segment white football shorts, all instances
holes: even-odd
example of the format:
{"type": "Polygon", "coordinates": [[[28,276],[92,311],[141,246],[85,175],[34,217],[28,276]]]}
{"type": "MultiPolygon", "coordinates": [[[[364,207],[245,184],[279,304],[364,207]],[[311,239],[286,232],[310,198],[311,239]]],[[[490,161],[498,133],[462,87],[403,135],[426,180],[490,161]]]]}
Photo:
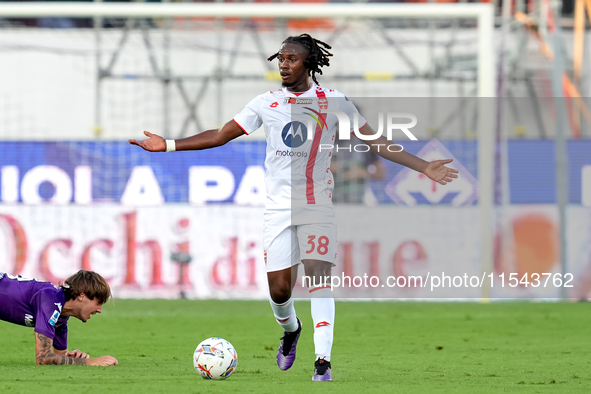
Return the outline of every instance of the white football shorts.
{"type": "Polygon", "coordinates": [[[327,215],[326,222],[293,225],[291,221],[291,213],[288,209],[286,212],[276,212],[265,216],[264,238],[265,262],[267,272],[279,271],[301,263],[304,260],[309,259],[329,262],[334,266],[336,260],[337,240],[336,222],[333,215],[327,215]]]}

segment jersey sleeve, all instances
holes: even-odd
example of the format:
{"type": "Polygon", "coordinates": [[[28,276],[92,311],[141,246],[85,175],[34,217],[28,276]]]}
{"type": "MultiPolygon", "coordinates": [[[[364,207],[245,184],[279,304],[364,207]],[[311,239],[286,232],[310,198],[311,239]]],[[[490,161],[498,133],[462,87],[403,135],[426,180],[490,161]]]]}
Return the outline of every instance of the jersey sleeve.
{"type": "Polygon", "coordinates": [[[248,103],[242,111],[233,118],[234,122],[248,135],[260,128],[262,124],[261,109],[263,102],[263,96],[259,95],[248,103]]]}
{"type": "Polygon", "coordinates": [[[356,107],[347,97],[343,95],[339,100],[339,109],[347,114],[350,120],[350,132],[354,132],[354,116],[358,116],[358,128],[360,129],[367,124],[366,119],[361,115],[356,107]]]}
{"type": "Polygon", "coordinates": [[[55,328],[55,336],[53,342],[53,347],[58,350],[67,350],[67,346],[68,342],[67,340],[68,330],[67,321],[68,323],[68,318],[60,318],[55,328]]]}
{"type": "Polygon", "coordinates": [[[56,304],[61,301],[56,297],[56,293],[50,289],[42,289],[34,295],[31,303],[35,314],[35,326],[34,331],[47,337],[53,340],[55,336],[55,328],[60,316],[60,310],[56,304]]]}

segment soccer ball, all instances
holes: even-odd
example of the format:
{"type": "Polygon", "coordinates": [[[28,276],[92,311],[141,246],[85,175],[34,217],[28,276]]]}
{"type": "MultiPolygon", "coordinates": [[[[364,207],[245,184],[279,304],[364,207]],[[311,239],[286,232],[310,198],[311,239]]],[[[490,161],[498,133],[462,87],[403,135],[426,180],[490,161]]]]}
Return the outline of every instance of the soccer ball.
{"type": "Polygon", "coordinates": [[[195,370],[200,373],[204,379],[222,380],[228,378],[231,374],[235,372],[237,364],[237,354],[232,344],[224,339],[216,337],[212,337],[205,340],[200,343],[195,350],[193,360],[195,370]]]}

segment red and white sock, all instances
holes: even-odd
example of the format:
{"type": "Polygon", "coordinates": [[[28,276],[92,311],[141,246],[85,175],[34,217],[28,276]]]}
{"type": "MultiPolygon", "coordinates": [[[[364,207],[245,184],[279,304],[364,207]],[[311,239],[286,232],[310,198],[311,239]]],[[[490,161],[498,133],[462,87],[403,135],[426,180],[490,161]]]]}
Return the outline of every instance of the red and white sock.
{"type": "Polygon", "coordinates": [[[282,304],[277,304],[271,300],[270,301],[271,306],[273,310],[275,318],[278,323],[285,331],[289,332],[293,332],[297,331],[298,327],[297,319],[296,314],[294,307],[294,302],[291,297],[288,301],[282,304]]]}
{"type": "Polygon", "coordinates": [[[308,289],[312,297],[311,302],[311,309],[314,326],[314,339],[316,359],[324,358],[326,361],[330,361],[332,347],[334,334],[335,303],[330,286],[319,286],[308,289]]]}

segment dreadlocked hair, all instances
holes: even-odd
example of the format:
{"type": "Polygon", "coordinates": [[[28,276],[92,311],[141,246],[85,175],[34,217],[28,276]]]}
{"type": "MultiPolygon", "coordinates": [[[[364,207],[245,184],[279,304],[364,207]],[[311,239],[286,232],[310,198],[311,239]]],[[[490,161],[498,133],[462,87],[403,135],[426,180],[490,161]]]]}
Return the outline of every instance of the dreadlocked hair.
{"type": "MultiPolygon", "coordinates": [[[[323,75],[321,68],[324,66],[329,67],[329,57],[334,55],[327,50],[332,48],[331,46],[319,40],[314,38],[308,34],[305,33],[298,36],[291,36],[284,40],[282,44],[293,43],[298,44],[305,48],[308,52],[308,55],[304,64],[304,65],[308,70],[308,75],[311,76],[314,82],[319,85],[319,84],[316,78],[316,73],[323,75]]],[[[279,51],[268,58],[267,60],[271,61],[278,57],[279,51]]]]}

